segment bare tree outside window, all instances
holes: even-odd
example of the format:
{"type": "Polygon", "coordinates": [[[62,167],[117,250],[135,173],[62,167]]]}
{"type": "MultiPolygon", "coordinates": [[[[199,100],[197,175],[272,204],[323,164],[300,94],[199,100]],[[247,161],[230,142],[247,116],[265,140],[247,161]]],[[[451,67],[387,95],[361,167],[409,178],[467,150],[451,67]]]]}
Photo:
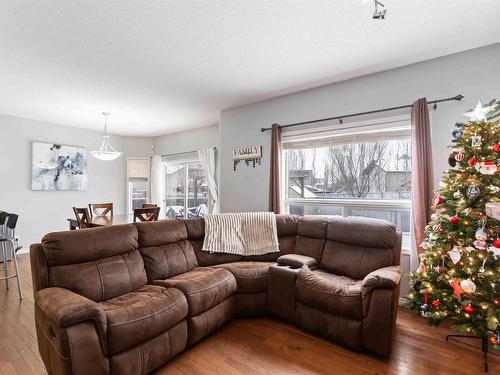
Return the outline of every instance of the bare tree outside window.
{"type": "Polygon", "coordinates": [[[337,145],[328,147],[326,163],[326,172],[331,185],[327,187],[331,191],[350,197],[362,198],[366,197],[370,190],[380,191],[382,189],[381,176],[386,162],[384,156],[387,149],[387,142],[380,141],[367,143],[337,145]]]}
{"type": "Polygon", "coordinates": [[[411,154],[409,138],[402,138],[361,142],[343,143],[298,149],[290,149],[286,151],[288,180],[287,185],[287,200],[291,200],[288,206],[290,213],[299,214],[340,214],[346,216],[359,216],[377,218],[392,221],[405,232],[409,232],[410,217],[408,208],[384,208],[384,200],[409,201],[411,197],[410,187],[411,175],[411,154]],[[378,202],[377,207],[357,205],[346,203],[341,207],[334,199],[378,202]],[[323,199],[326,204],[319,204],[323,199]],[[306,203],[309,199],[314,203],[306,203]]]}

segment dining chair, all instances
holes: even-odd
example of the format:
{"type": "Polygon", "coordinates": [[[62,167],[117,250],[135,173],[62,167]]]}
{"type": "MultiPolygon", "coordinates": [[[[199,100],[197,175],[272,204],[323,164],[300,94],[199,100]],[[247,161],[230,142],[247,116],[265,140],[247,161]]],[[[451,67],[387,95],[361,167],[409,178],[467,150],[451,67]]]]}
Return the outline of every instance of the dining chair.
{"type": "Polygon", "coordinates": [[[142,221],[157,221],[159,216],[160,208],[158,207],[154,207],[150,208],[140,208],[134,209],[134,217],[133,221],[136,222],[137,220],[142,221]]]}
{"type": "Polygon", "coordinates": [[[18,288],[19,298],[22,299],[21,285],[20,283],[19,270],[17,260],[17,251],[22,248],[19,244],[15,234],[15,230],[19,216],[16,214],[8,213],[5,225],[5,232],[0,237],[1,254],[3,263],[0,269],[5,274],[0,279],[5,281],[6,289],[9,290],[9,279],[16,278],[18,288]],[[8,246],[10,243],[11,257],[14,263],[15,273],[13,274],[9,274],[8,265],[9,254],[8,253],[8,246]]]}
{"type": "Polygon", "coordinates": [[[94,204],[89,204],[90,218],[93,216],[109,216],[113,217],[113,203],[92,203],[94,204]]]}
{"type": "Polygon", "coordinates": [[[149,203],[143,203],[142,206],[142,208],[155,208],[159,206],[157,204],[149,203]]]}
{"type": "Polygon", "coordinates": [[[84,229],[89,227],[90,217],[89,211],[86,207],[82,208],[73,207],[73,209],[78,225],[79,229],[84,229]]]}

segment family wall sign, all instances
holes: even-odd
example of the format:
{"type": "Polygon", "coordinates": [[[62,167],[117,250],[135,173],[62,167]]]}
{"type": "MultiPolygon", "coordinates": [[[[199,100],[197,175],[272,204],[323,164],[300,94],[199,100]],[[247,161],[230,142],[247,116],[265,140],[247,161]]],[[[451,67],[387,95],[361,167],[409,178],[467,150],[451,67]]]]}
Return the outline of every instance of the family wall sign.
{"type": "Polygon", "coordinates": [[[251,146],[249,147],[245,147],[233,149],[233,157],[232,155],[233,163],[233,170],[235,171],[238,164],[243,160],[248,167],[251,163],[254,168],[257,164],[261,166],[262,150],[262,146],[251,146]]]}

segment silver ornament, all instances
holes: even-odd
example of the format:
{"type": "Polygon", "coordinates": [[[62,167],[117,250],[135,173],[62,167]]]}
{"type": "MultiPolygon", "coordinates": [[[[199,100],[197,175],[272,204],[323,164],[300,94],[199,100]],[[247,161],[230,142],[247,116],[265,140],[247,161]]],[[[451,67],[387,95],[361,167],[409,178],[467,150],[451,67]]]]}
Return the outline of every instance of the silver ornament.
{"type": "Polygon", "coordinates": [[[475,198],[480,195],[480,190],[478,186],[476,184],[472,184],[467,188],[466,195],[470,198],[475,198]]]}

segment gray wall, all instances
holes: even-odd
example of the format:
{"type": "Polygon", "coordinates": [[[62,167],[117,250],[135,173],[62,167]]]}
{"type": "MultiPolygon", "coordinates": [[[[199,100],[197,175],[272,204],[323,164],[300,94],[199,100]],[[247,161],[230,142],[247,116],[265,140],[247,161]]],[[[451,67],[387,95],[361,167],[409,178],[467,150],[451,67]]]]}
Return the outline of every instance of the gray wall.
{"type": "Polygon", "coordinates": [[[52,231],[65,230],[69,227],[66,219],[73,216],[72,206],[84,206],[91,202],[113,202],[115,213],[124,213],[126,209],[126,156],[150,156],[153,138],[111,136],[111,143],[118,150],[125,153],[121,158],[109,162],[99,161],[88,154],[88,190],[83,192],[71,191],[43,192],[45,191],[31,191],[31,142],[36,141],[73,145],[86,147],[88,152],[100,146],[101,133],[31,120],[0,115],[0,209],[20,214],[17,231],[26,252],[31,243],[39,242],[43,235],[52,231]]]}
{"type": "Polygon", "coordinates": [[[486,101],[492,98],[500,98],[500,75],[498,71],[498,61],[500,61],[500,43],[477,49],[339,83],[222,111],[220,125],[221,138],[220,151],[220,195],[222,211],[253,211],[268,210],[269,150],[270,132],[260,133],[260,127],[268,127],[275,122],[283,124],[412,103],[416,99],[423,97],[434,99],[449,97],[461,93],[467,97],[461,102],[447,103],[440,105],[437,111],[432,111],[432,144],[433,148],[436,185],[447,166],[448,151],[447,146],[451,138],[450,132],[455,122],[466,120],[460,114],[475,106],[478,99],[486,101]],[[234,173],[231,157],[232,148],[262,144],[264,156],[261,165],[255,168],[240,165],[234,173]]]}
{"type": "MultiPolygon", "coordinates": [[[[494,98],[500,98],[500,75],[497,67],[500,60],[500,43],[489,46],[347,81],[222,111],[220,120],[219,183],[221,208],[221,212],[254,211],[268,210],[269,152],[270,132],[261,133],[260,127],[268,127],[274,122],[284,124],[365,111],[411,103],[418,98],[426,97],[430,100],[450,97],[460,93],[467,97],[461,102],[451,102],[440,105],[436,111],[431,111],[433,160],[435,185],[437,186],[443,171],[448,168],[447,163],[449,152],[447,146],[451,139],[450,132],[456,121],[466,121],[461,114],[474,107],[480,98],[484,102],[494,98]],[[254,168],[240,164],[234,172],[231,157],[233,148],[263,144],[263,154],[262,165],[254,168]]],[[[414,251],[403,251],[401,260],[404,274],[415,268],[417,261],[414,251]]],[[[401,296],[408,294],[408,280],[406,275],[402,282],[401,296]]],[[[384,113],[382,116],[401,115],[403,112],[384,113]]]]}
{"type": "Polygon", "coordinates": [[[211,147],[219,147],[219,125],[214,125],[198,128],[181,132],[173,133],[157,137],[154,140],[155,143],[154,154],[169,154],[195,151],[199,149],[211,147]]]}

